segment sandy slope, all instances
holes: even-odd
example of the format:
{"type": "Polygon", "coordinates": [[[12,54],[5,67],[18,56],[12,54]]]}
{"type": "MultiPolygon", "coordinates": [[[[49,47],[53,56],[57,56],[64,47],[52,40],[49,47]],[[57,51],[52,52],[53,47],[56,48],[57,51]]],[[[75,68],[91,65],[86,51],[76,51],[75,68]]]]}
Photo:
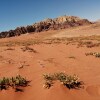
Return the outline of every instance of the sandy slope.
{"type": "Polygon", "coordinates": [[[100,32],[100,23],[95,23],[97,24],[83,26],[77,27],[70,29],[69,29],[59,32],[58,33],[53,35],[53,37],[60,37],[58,38],[65,37],[73,37],[86,36],[96,35],[100,35],[99,30],[100,32]]]}
{"type": "MultiPolygon", "coordinates": [[[[24,88],[24,92],[16,92],[12,89],[0,91],[0,99],[3,100],[13,100],[100,100],[100,58],[96,58],[93,56],[86,56],[85,53],[90,52],[100,52],[100,47],[86,48],[88,47],[79,47],[78,49],[76,44],[72,45],[72,44],[65,45],[67,44],[63,42],[61,43],[51,43],[47,44],[45,43],[35,44],[28,46],[28,47],[32,48],[38,52],[34,53],[36,52],[31,52],[27,50],[24,53],[23,49],[26,46],[20,45],[15,45],[10,47],[8,46],[3,46],[5,45],[0,46],[0,77],[7,76],[14,76],[18,74],[22,74],[21,75],[26,77],[28,80],[32,80],[30,84],[30,86],[24,88]],[[42,75],[45,73],[52,73],[54,72],[65,72],[69,74],[77,74],[84,83],[84,88],[77,90],[74,89],[70,90],[63,86],[58,82],[55,83],[54,86],[49,89],[44,89],[43,86],[44,81],[42,75]],[[10,51],[9,48],[13,48],[10,51]],[[69,57],[72,57],[73,55],[74,59],[69,57]]],[[[35,39],[39,39],[41,40],[45,38],[52,38],[53,34],[53,33],[57,35],[58,31],[51,31],[49,32],[43,32],[41,36],[41,34],[29,35],[17,37],[5,39],[1,39],[0,42],[1,43],[12,41],[12,42],[17,41],[21,42],[23,39],[23,41],[35,39]]],[[[69,30],[72,31],[72,30],[73,29],[69,30]]]]}

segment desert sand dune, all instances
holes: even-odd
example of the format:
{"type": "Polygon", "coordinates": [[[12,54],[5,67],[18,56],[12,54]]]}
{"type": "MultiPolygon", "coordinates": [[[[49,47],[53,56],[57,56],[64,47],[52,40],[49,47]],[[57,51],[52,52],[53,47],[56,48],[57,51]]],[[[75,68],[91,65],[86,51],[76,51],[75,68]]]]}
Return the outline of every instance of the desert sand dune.
{"type": "MultiPolygon", "coordinates": [[[[22,76],[27,78],[25,79],[31,80],[30,85],[30,86],[24,88],[24,92],[16,92],[11,88],[7,89],[9,90],[4,90],[0,91],[0,99],[3,100],[14,100],[100,100],[100,58],[96,58],[96,57],[91,55],[87,56],[84,54],[91,52],[100,52],[100,45],[91,47],[91,48],[87,47],[84,45],[78,47],[78,44],[80,41],[75,42],[66,40],[58,40],[55,42],[53,42],[54,37],[59,38],[63,37],[70,38],[69,34],[70,35],[74,37],[73,33],[76,36],[84,35],[83,36],[88,34],[91,35],[98,35],[99,33],[100,28],[95,29],[91,28],[93,26],[86,26],[82,27],[65,30],[51,31],[28,35],[24,35],[17,37],[2,39],[0,39],[0,77],[4,77],[2,76],[9,77],[15,76],[18,74],[22,75],[22,76]],[[69,89],[64,86],[59,82],[55,82],[55,84],[49,89],[45,89],[43,86],[44,81],[43,78],[43,74],[48,73],[54,73],[56,72],[64,72],[70,75],[77,74],[80,79],[80,80],[84,82],[84,88],[74,89],[69,89]],[[32,42],[34,41],[38,41],[39,39],[39,42],[32,42]]],[[[84,40],[86,41],[90,41],[94,42],[94,40],[84,40]]],[[[95,40],[96,41],[99,43],[99,41],[95,40]]],[[[99,36],[98,37],[100,40],[99,36]]],[[[90,38],[89,36],[88,39],[90,38]]]]}

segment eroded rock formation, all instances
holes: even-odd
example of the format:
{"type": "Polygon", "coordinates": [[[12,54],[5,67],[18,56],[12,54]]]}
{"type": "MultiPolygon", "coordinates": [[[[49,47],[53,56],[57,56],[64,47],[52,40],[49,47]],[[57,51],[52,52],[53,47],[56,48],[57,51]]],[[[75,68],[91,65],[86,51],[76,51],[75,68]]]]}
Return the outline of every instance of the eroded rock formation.
{"type": "Polygon", "coordinates": [[[63,16],[53,19],[49,19],[49,18],[37,23],[33,24],[34,25],[29,25],[25,27],[18,27],[14,30],[7,31],[3,32],[0,33],[0,38],[11,37],[16,36],[20,36],[18,35],[34,32],[38,32],[50,30],[67,29],[66,28],[79,26],[91,24],[91,22],[90,22],[86,19],[80,19],[79,17],[73,16],[63,16]]]}

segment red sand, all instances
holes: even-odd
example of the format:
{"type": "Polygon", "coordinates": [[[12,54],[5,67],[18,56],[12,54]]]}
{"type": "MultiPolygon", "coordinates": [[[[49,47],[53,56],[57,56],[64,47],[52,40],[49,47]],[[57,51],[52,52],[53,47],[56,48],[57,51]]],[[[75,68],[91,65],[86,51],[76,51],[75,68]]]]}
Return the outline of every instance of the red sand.
{"type": "MultiPolygon", "coordinates": [[[[16,92],[12,89],[0,91],[0,99],[3,100],[51,100],[100,100],[100,58],[96,58],[93,56],[86,56],[85,53],[90,52],[98,52],[100,51],[100,47],[95,47],[91,48],[83,47],[77,48],[77,45],[73,45],[71,44],[67,45],[62,43],[58,44],[45,44],[41,43],[43,44],[37,44],[29,46],[37,51],[37,53],[27,51],[23,52],[22,48],[25,46],[12,46],[11,48],[15,49],[13,50],[7,50],[8,46],[1,46],[0,49],[0,77],[6,76],[9,77],[19,74],[25,77],[29,80],[32,80],[30,84],[30,86],[24,88],[24,92],[16,92]],[[79,90],[75,89],[70,90],[63,86],[58,82],[55,83],[54,86],[49,89],[44,89],[43,86],[44,81],[42,75],[45,73],[52,73],[55,72],[65,72],[72,75],[75,74],[79,76],[80,78],[84,83],[84,88],[80,88],[79,90]],[[69,57],[71,57],[72,56],[76,58],[74,59],[69,57]],[[23,65],[23,68],[20,67],[23,65]]],[[[19,41],[26,39],[34,38],[38,38],[37,35],[30,35],[26,36],[22,36],[13,38],[3,39],[0,40],[1,43],[10,41],[19,41]]],[[[42,35],[46,34],[45,31],[42,35]]]]}

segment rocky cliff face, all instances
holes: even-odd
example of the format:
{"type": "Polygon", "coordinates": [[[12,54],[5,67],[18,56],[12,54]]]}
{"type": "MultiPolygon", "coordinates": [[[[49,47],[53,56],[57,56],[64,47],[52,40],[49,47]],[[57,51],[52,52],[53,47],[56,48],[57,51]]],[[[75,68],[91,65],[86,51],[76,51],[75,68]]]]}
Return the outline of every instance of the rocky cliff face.
{"type": "Polygon", "coordinates": [[[37,23],[33,24],[34,25],[29,25],[25,27],[18,27],[14,30],[7,31],[3,32],[0,33],[0,38],[11,37],[16,36],[20,36],[18,35],[34,32],[39,32],[43,31],[52,30],[65,29],[71,27],[79,26],[91,24],[91,22],[90,22],[86,19],[80,19],[79,17],[73,16],[63,16],[53,19],[49,19],[49,18],[37,23]]]}

